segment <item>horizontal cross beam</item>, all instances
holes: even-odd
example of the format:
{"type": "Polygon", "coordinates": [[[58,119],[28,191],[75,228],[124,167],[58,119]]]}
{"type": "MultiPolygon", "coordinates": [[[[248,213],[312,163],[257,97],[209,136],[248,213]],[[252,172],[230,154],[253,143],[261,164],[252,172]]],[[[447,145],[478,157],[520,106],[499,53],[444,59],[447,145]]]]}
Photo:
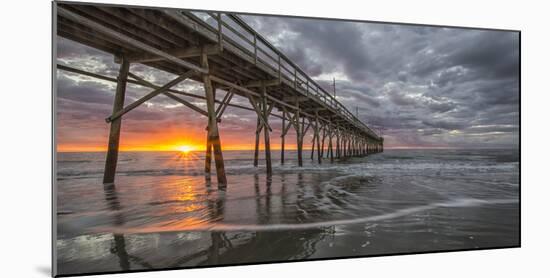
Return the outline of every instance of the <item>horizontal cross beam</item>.
{"type": "Polygon", "coordinates": [[[286,102],[290,102],[294,103],[297,102],[301,102],[311,100],[310,98],[302,96],[296,97],[298,96],[293,96],[291,97],[283,97],[282,100],[286,102]]]}
{"type": "MultiPolygon", "coordinates": [[[[197,47],[193,46],[193,47],[173,49],[167,49],[162,51],[168,54],[178,58],[184,58],[199,57],[202,53],[202,47],[197,47]]],[[[141,63],[154,62],[159,61],[166,60],[166,58],[156,55],[147,53],[145,54],[131,54],[125,55],[129,62],[134,63],[141,63]]],[[[210,55],[219,54],[219,48],[215,45],[206,45],[204,48],[205,54],[210,55]]],[[[120,63],[120,58],[116,56],[115,61],[116,63],[120,63]]]]}
{"type": "Polygon", "coordinates": [[[280,80],[278,79],[273,79],[271,80],[255,80],[247,82],[247,83],[243,86],[248,88],[251,87],[256,87],[267,86],[265,87],[272,86],[277,86],[281,84],[280,80]]]}

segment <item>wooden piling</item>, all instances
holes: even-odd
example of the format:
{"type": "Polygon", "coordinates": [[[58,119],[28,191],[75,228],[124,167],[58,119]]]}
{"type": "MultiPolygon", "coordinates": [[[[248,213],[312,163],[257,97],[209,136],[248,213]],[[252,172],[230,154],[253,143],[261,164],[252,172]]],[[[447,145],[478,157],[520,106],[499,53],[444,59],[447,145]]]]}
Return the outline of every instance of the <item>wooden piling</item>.
{"type": "Polygon", "coordinates": [[[315,132],[316,143],[317,147],[317,153],[318,163],[320,164],[322,163],[322,159],[320,146],[319,129],[318,112],[316,112],[315,132]]]}
{"type": "Polygon", "coordinates": [[[269,113],[269,109],[267,103],[267,92],[265,84],[262,83],[261,89],[262,89],[261,93],[262,107],[263,114],[266,126],[263,128],[264,132],[264,146],[265,152],[266,168],[266,172],[269,177],[272,173],[271,157],[270,144],[270,140],[268,124],[269,113]]]}
{"type": "Polygon", "coordinates": [[[205,173],[210,174],[211,170],[211,165],[212,149],[212,145],[208,131],[208,127],[206,128],[207,132],[206,146],[205,163],[205,173]]]}
{"type": "Polygon", "coordinates": [[[324,154],[324,150],[326,134],[326,126],[323,126],[322,130],[322,134],[321,149],[320,155],[321,157],[322,158],[324,154]]]}
{"type": "Polygon", "coordinates": [[[336,156],[339,160],[340,156],[340,132],[337,128],[336,133],[336,156]]]}
{"type": "Polygon", "coordinates": [[[254,160],[254,164],[253,162],[254,167],[256,167],[258,166],[259,148],[259,137],[262,127],[259,116],[258,115],[256,128],[255,135],[255,145],[254,160]]]}
{"type": "Polygon", "coordinates": [[[332,163],[334,162],[333,147],[332,141],[333,137],[332,131],[331,133],[330,131],[329,138],[329,143],[328,147],[330,151],[330,162],[332,163]]]}
{"type": "MultiPolygon", "coordinates": [[[[218,183],[218,188],[225,188],[227,185],[227,179],[226,177],[220,138],[218,130],[214,94],[213,89],[211,81],[209,74],[203,74],[202,78],[205,90],[208,118],[208,138],[213,148],[214,152],[214,158],[216,167],[216,171],[218,183]]],[[[208,68],[208,59],[206,54],[204,51],[201,55],[201,64],[203,68],[208,68]]]]}
{"type": "Polygon", "coordinates": [[[285,132],[286,128],[285,123],[286,115],[286,111],[283,111],[282,123],[281,146],[281,165],[284,165],[284,157],[285,151],[284,153],[285,145],[285,132]]]}
{"type": "MultiPolygon", "coordinates": [[[[120,134],[122,122],[122,117],[120,117],[110,122],[110,127],[109,140],[104,172],[103,183],[106,184],[114,183],[117,164],[120,134]]],[[[113,114],[114,114],[122,110],[124,106],[125,93],[129,68],[129,63],[126,57],[122,56],[122,61],[119,69],[119,73],[117,79],[117,83],[113,106],[113,114]]]]}
{"type": "Polygon", "coordinates": [[[348,156],[346,154],[346,135],[344,132],[342,135],[342,143],[341,141],[342,147],[341,147],[342,149],[342,156],[344,157],[348,156]]]}
{"type": "Polygon", "coordinates": [[[311,142],[312,142],[311,147],[310,158],[313,162],[314,157],[315,145],[315,133],[314,131],[314,135],[311,142]]]}
{"type": "MultiPolygon", "coordinates": [[[[211,173],[211,169],[212,149],[212,143],[210,140],[209,133],[207,132],[206,149],[205,160],[205,173],[209,174],[211,173]]],[[[216,90],[214,86],[212,86],[214,96],[214,100],[215,98],[216,90]]],[[[208,132],[208,127],[207,125],[206,129],[208,132]]]]}
{"type": "Polygon", "coordinates": [[[303,167],[302,154],[303,132],[304,128],[304,119],[306,118],[302,118],[302,123],[300,123],[300,110],[299,103],[300,102],[296,101],[296,108],[297,106],[296,115],[296,125],[295,127],[297,135],[297,149],[298,163],[299,167],[303,167]]]}
{"type": "Polygon", "coordinates": [[[351,157],[352,155],[352,139],[351,135],[349,135],[347,145],[348,143],[348,157],[351,157]]]}

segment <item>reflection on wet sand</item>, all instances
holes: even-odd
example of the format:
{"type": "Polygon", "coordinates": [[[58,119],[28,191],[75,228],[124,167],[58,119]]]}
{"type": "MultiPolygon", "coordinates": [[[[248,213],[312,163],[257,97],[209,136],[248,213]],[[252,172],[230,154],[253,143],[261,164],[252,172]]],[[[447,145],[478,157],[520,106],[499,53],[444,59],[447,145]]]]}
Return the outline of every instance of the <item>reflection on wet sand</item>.
{"type": "MultiPolygon", "coordinates": [[[[114,254],[118,257],[119,261],[119,265],[121,270],[130,270],[130,259],[139,265],[146,269],[153,269],[153,266],[148,263],[144,260],[136,256],[129,255],[126,249],[126,245],[125,236],[122,234],[113,234],[113,243],[110,252],[114,254]]],[[[122,213],[120,213],[121,205],[117,193],[116,188],[114,184],[104,184],[105,199],[109,208],[115,212],[118,212],[114,214],[114,221],[115,225],[124,225],[124,217],[122,213]]]]}
{"type": "MultiPolygon", "coordinates": [[[[107,251],[116,257],[118,262],[116,268],[120,270],[171,268],[198,265],[212,265],[307,258],[315,252],[315,243],[327,235],[327,229],[310,229],[301,231],[240,232],[236,231],[227,232],[221,231],[175,232],[136,234],[111,233],[110,247],[107,251]],[[173,250],[166,250],[171,259],[159,259],[159,245],[172,246],[173,250]],[[149,246],[143,244],[143,240],[160,242],[149,246]],[[189,236],[196,237],[198,242],[182,240],[189,236]]],[[[274,208],[273,198],[272,179],[262,175],[254,174],[253,181],[256,217],[257,224],[271,223],[274,208]]],[[[204,210],[208,223],[216,223],[224,220],[227,191],[210,186],[209,179],[205,177],[204,202],[200,205],[204,210]]],[[[279,201],[277,207],[284,219],[289,216],[301,217],[300,208],[306,199],[306,194],[297,194],[294,205],[289,205],[286,187],[290,186],[303,187],[303,173],[297,173],[294,179],[288,179],[288,173],[281,177],[281,188],[278,195],[279,201]]],[[[120,200],[116,185],[104,185],[104,198],[107,208],[112,211],[112,222],[116,228],[127,224],[124,212],[124,203],[120,200]]],[[[75,265],[79,265],[79,272],[86,271],[81,268],[88,268],[80,264],[67,264],[66,268],[62,263],[60,269],[61,273],[69,274],[75,270],[75,265]]],[[[115,266],[109,263],[103,266],[91,264],[89,271],[112,271],[115,266]]]]}

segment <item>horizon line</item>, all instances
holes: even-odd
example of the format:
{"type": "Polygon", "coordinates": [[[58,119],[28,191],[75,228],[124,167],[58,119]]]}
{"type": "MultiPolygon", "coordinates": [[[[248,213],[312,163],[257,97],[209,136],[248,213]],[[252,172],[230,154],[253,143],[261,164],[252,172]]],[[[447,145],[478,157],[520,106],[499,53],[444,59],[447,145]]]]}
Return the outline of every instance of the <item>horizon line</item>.
{"type": "MultiPolygon", "coordinates": [[[[384,147],[384,150],[460,150],[493,149],[505,149],[510,150],[519,149],[519,147],[384,147]]],[[[105,150],[56,150],[57,153],[94,153],[107,152],[106,148],[105,150]]],[[[119,150],[119,152],[182,152],[177,150],[141,150],[119,150]]],[[[255,149],[233,149],[221,150],[224,151],[255,151],[255,149]]],[[[190,152],[203,152],[207,149],[200,150],[190,150],[190,152]]],[[[271,151],[280,151],[280,148],[272,148],[271,151]]],[[[298,149],[289,149],[285,148],[285,150],[291,151],[295,151],[298,149]]],[[[260,148],[259,151],[265,151],[265,148],[260,148]]],[[[308,150],[302,150],[305,151],[310,151],[308,150]]]]}

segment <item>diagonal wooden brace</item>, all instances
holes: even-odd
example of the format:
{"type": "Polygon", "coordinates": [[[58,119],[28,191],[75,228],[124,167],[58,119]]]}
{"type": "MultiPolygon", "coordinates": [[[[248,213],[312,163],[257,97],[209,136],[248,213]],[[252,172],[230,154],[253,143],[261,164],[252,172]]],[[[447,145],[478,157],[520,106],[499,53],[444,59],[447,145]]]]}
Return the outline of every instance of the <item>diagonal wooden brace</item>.
{"type": "Polygon", "coordinates": [[[261,110],[258,106],[256,101],[252,96],[248,96],[250,102],[256,112],[259,119],[263,126],[267,127],[270,130],[268,131],[272,131],[272,129],[268,123],[267,122],[261,110]]]}
{"type": "MultiPolygon", "coordinates": [[[[179,102],[184,105],[201,114],[205,116],[208,116],[207,112],[195,105],[190,102],[179,97],[167,91],[167,92],[162,93],[165,95],[179,102]]],[[[147,81],[140,77],[130,72],[129,75],[137,81],[137,83],[141,83],[142,84],[153,88],[156,89],[160,88],[160,87],[152,83],[147,81]]]]}
{"type": "Polygon", "coordinates": [[[165,92],[172,87],[176,85],[196,73],[194,70],[190,70],[171,81],[165,85],[155,90],[144,96],[136,101],[113,114],[105,119],[107,123],[109,123],[125,114],[130,111],[134,109],[145,102],[158,95],[165,92]]]}

